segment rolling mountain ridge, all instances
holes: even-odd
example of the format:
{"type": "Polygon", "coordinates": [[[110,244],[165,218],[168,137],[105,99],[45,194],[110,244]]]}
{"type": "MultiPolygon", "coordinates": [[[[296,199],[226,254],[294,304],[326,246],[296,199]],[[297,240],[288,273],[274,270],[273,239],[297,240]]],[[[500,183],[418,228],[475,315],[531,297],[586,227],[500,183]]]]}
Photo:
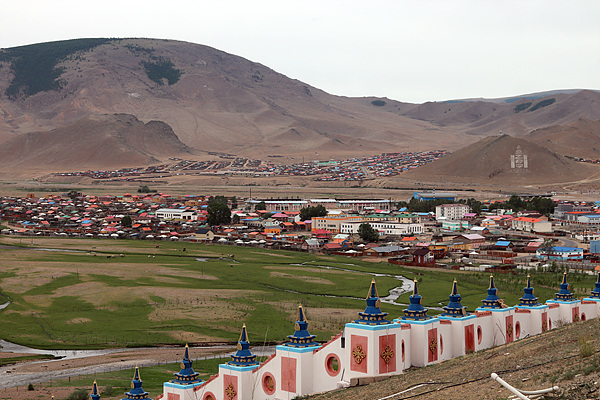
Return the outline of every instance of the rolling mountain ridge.
{"type": "MultiPolygon", "coordinates": [[[[523,99],[510,103],[467,101],[414,104],[379,98],[350,98],[331,95],[302,82],[288,78],[260,64],[205,46],[178,41],[151,39],[80,39],[69,41],[46,43],[0,50],[0,154],[8,154],[24,146],[13,141],[23,135],[34,133],[45,140],[29,140],[28,152],[43,155],[52,140],[55,147],[76,145],[82,148],[106,148],[106,152],[116,154],[123,151],[115,141],[98,142],[96,136],[104,122],[109,133],[110,119],[97,119],[89,129],[90,119],[100,115],[128,114],[141,121],[161,121],[168,125],[179,140],[164,151],[165,142],[151,140],[142,148],[131,150],[138,155],[124,158],[144,163],[176,156],[179,150],[187,157],[207,158],[210,151],[260,159],[276,155],[284,162],[299,156],[315,159],[342,158],[388,152],[415,151],[438,149],[456,150],[499,132],[521,137],[534,130],[572,122],[581,119],[600,120],[600,93],[585,90],[568,93],[554,93],[543,98],[523,99]]],[[[18,152],[3,163],[2,168],[33,166],[45,157],[30,158],[18,152]]],[[[61,164],[87,169],[90,161],[89,155],[76,160],[77,151],[70,151],[69,162],[61,164]]],[[[103,159],[107,160],[106,169],[114,164],[101,156],[95,164],[99,169],[103,159]]]]}

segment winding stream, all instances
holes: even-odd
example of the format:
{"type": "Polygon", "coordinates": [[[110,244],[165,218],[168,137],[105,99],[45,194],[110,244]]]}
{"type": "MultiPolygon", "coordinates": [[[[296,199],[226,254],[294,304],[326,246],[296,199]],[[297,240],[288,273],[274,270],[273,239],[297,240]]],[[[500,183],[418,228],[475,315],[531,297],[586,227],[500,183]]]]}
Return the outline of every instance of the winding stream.
{"type": "MultiPolygon", "coordinates": [[[[396,301],[402,294],[409,293],[413,290],[413,281],[401,275],[397,275],[382,273],[376,273],[361,271],[339,267],[319,265],[313,265],[311,261],[299,264],[289,264],[296,266],[307,266],[309,265],[313,267],[331,270],[336,270],[348,272],[359,273],[376,277],[384,276],[393,278],[403,283],[402,286],[396,287],[390,290],[388,296],[384,297],[380,297],[381,302],[401,306],[405,306],[408,304],[398,303],[396,301]]],[[[338,297],[340,296],[324,295],[317,295],[315,296],[330,297],[338,297]]],[[[364,298],[350,297],[344,297],[353,299],[364,300],[364,298]]],[[[351,266],[357,266],[353,264],[345,264],[351,266]]]]}

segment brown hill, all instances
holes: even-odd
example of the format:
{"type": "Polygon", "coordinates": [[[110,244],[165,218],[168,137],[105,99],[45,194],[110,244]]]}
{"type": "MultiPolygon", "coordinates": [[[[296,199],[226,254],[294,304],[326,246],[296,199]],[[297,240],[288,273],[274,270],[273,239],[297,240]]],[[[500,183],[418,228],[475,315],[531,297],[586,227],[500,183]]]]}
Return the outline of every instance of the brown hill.
{"type": "MultiPolygon", "coordinates": [[[[554,104],[531,111],[538,100],[527,110],[516,113],[514,108],[517,103],[495,103],[479,101],[428,103],[421,105],[403,103],[388,99],[352,98],[333,96],[299,81],[291,79],[264,66],[206,46],[183,42],[149,39],[114,39],[64,55],[61,51],[73,45],[74,41],[39,44],[32,59],[41,65],[38,55],[47,54],[43,61],[54,58],[59,61],[52,72],[59,75],[53,87],[27,96],[28,86],[24,85],[13,91],[16,82],[26,81],[27,75],[16,77],[14,67],[27,47],[1,50],[0,56],[0,142],[21,134],[60,128],[92,115],[119,113],[131,114],[143,121],[159,120],[168,124],[183,143],[197,151],[213,151],[264,159],[270,155],[306,156],[310,159],[336,158],[385,152],[442,149],[454,150],[502,130],[506,133],[521,134],[533,129],[584,118],[600,119],[600,108],[593,107],[600,95],[594,91],[552,95],[554,104]],[[160,74],[165,67],[180,73],[177,80],[160,74]],[[159,68],[157,79],[147,68],[148,64],[159,68]]],[[[33,66],[17,64],[26,71],[33,66]]]]}
{"type": "Polygon", "coordinates": [[[528,133],[532,130],[542,127],[568,123],[581,118],[598,119],[600,115],[600,92],[588,90],[581,90],[574,93],[557,93],[534,99],[523,98],[514,102],[465,101],[427,103],[410,108],[406,108],[401,115],[416,119],[430,122],[438,126],[444,127],[451,126],[472,135],[487,136],[491,134],[496,134],[500,131],[513,136],[520,136],[528,133]]]}
{"type": "Polygon", "coordinates": [[[512,184],[546,184],[571,182],[584,179],[599,171],[597,166],[576,162],[529,141],[507,135],[499,135],[485,138],[450,155],[402,175],[404,178],[426,181],[473,182],[492,185],[497,184],[507,185],[512,184]]]}
{"type": "Polygon", "coordinates": [[[580,119],[569,124],[553,126],[545,128],[538,129],[530,133],[527,137],[528,140],[543,146],[557,153],[569,156],[595,160],[600,159],[600,120],[594,120],[580,119]]]}
{"type": "MultiPolygon", "coordinates": [[[[58,65],[62,70],[60,88],[16,99],[0,96],[0,140],[22,133],[47,130],[66,125],[86,116],[102,113],[125,113],[134,115],[142,121],[161,120],[170,125],[182,142],[195,149],[222,152],[260,158],[275,154],[300,155],[322,158],[344,154],[370,154],[397,149],[424,149],[430,146],[421,140],[427,124],[387,112],[369,103],[365,104],[330,95],[303,83],[286,77],[262,65],[204,46],[181,42],[145,39],[129,39],[108,42],[62,61],[58,65]],[[158,83],[150,79],[142,63],[168,59],[182,74],[177,82],[170,85],[164,80],[158,83]]],[[[444,132],[428,132],[426,136],[445,147],[454,148],[462,135],[449,129],[444,132]]],[[[10,68],[0,68],[0,93],[5,93],[12,83],[10,68]]]]}
{"type": "Polygon", "coordinates": [[[0,156],[4,170],[8,164],[14,170],[40,169],[51,172],[65,170],[81,170],[107,168],[116,169],[121,167],[142,166],[173,156],[190,153],[190,149],[178,140],[172,129],[165,122],[153,121],[144,124],[132,115],[118,114],[114,115],[97,115],[84,118],[70,125],[47,132],[22,134],[0,144],[0,156]]]}

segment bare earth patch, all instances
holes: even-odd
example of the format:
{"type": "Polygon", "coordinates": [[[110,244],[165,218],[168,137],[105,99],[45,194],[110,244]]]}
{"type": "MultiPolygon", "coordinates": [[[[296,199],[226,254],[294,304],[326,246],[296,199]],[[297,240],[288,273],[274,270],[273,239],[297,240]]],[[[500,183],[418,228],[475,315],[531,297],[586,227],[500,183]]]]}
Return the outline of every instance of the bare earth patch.
{"type": "Polygon", "coordinates": [[[320,273],[325,272],[328,274],[334,274],[355,275],[364,275],[364,274],[353,272],[343,271],[331,269],[327,269],[312,267],[307,267],[285,266],[263,266],[264,269],[271,270],[283,270],[281,271],[290,270],[320,273]]]}
{"type": "Polygon", "coordinates": [[[81,324],[88,323],[92,321],[91,319],[83,317],[79,317],[81,318],[75,318],[65,322],[68,324],[81,324]]]}
{"type": "Polygon", "coordinates": [[[332,281],[321,278],[306,276],[293,275],[280,272],[271,272],[270,275],[272,277],[288,278],[293,279],[297,279],[310,283],[318,284],[335,285],[332,281]]]}
{"type": "Polygon", "coordinates": [[[275,257],[289,258],[293,258],[291,256],[280,254],[270,253],[264,252],[253,252],[251,253],[263,255],[267,255],[275,257]]]}

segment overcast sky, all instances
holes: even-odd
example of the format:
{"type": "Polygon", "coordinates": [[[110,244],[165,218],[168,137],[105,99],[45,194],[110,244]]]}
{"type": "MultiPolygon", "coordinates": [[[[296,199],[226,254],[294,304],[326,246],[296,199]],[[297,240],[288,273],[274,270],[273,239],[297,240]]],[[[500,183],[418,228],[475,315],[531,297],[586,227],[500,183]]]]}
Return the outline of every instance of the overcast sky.
{"type": "Polygon", "coordinates": [[[148,1],[128,0],[78,1],[64,0],[2,0],[0,6],[0,48],[41,42],[88,37],[145,37],[181,40],[205,45],[258,62],[279,72],[336,95],[386,97],[401,101],[419,103],[430,101],[477,97],[496,98],[548,90],[577,88],[600,89],[600,0],[518,0],[490,1],[419,0],[415,1],[343,0],[210,1],[194,0],[148,1]]]}

